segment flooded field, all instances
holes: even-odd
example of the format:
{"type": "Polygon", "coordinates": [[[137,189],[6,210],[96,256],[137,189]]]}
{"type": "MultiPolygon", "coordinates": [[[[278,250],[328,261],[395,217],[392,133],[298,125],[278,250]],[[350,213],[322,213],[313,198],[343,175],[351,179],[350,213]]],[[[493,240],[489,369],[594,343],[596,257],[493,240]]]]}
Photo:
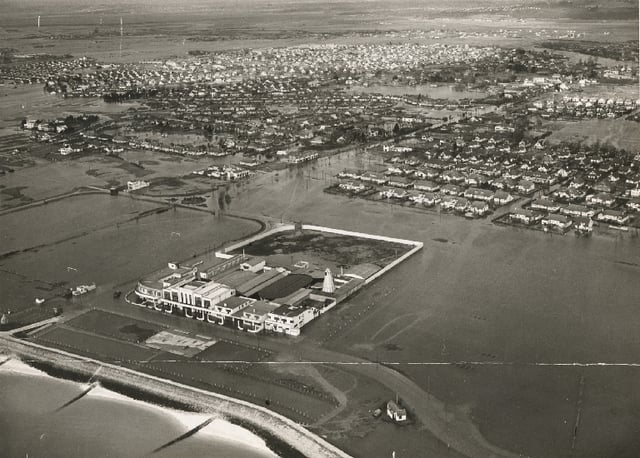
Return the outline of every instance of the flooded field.
{"type": "Polygon", "coordinates": [[[231,207],[297,221],[425,241],[424,250],[306,330],[306,338],[325,342],[328,334],[339,327],[344,329],[329,340],[331,348],[376,360],[404,363],[396,367],[464,419],[475,422],[488,440],[506,449],[532,456],[562,457],[571,451],[581,379],[584,386],[580,430],[574,447],[578,456],[598,457],[615,442],[620,446],[620,456],[634,456],[640,449],[637,437],[640,423],[633,415],[640,407],[640,390],[633,384],[640,376],[638,368],[610,366],[582,368],[571,363],[637,363],[640,341],[637,337],[640,258],[638,240],[629,235],[595,236],[589,239],[550,235],[511,228],[496,227],[489,222],[465,220],[454,216],[424,214],[393,206],[322,193],[332,173],[343,168],[366,165],[367,157],[349,153],[337,158],[325,159],[302,170],[289,170],[279,174],[277,182],[267,176],[238,190],[231,207]],[[448,366],[430,366],[431,363],[452,363],[448,366]],[[477,365],[464,365],[464,361],[481,362],[477,365]],[[538,367],[538,363],[564,364],[538,367]],[[249,193],[250,188],[270,191],[249,193]]]}
{"type": "Polygon", "coordinates": [[[0,117],[0,135],[15,132],[19,125],[21,120],[25,118],[36,119],[48,119],[63,118],[71,114],[76,115],[80,113],[107,114],[115,114],[124,112],[131,108],[135,108],[140,105],[136,102],[121,104],[107,104],[100,98],[65,98],[43,92],[43,85],[33,84],[14,87],[10,85],[0,86],[0,98],[3,108],[0,117]]]}
{"type": "MultiPolygon", "coordinates": [[[[183,260],[233,239],[245,237],[259,229],[259,224],[234,218],[213,216],[209,213],[180,209],[148,213],[137,219],[131,217],[159,206],[147,202],[133,201],[125,197],[114,198],[107,195],[94,195],[73,198],[46,205],[45,215],[51,223],[44,223],[38,210],[27,210],[27,214],[14,213],[0,217],[12,231],[7,233],[7,246],[22,247],[35,245],[36,248],[0,260],[1,277],[0,286],[10,300],[2,308],[15,311],[32,308],[36,297],[53,298],[61,293],[65,288],[95,282],[98,290],[75,302],[80,306],[90,306],[93,300],[102,293],[110,294],[112,288],[123,283],[134,282],[141,276],[161,267],[171,260],[183,260]],[[34,231],[30,238],[21,238],[20,231],[33,226],[54,228],[57,232],[34,231]],[[104,211],[102,215],[90,222],[90,215],[104,211]],[[81,231],[75,224],[87,224],[87,229],[81,231]]],[[[66,304],[60,299],[53,299],[57,305],[66,304]]]]}

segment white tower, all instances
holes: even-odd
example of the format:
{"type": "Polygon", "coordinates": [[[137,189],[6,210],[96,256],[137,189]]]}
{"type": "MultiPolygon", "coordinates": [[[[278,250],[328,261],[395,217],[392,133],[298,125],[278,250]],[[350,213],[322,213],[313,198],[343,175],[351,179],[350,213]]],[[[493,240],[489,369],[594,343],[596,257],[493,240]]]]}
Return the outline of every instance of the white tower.
{"type": "Polygon", "coordinates": [[[336,289],[331,271],[328,267],[325,271],[325,273],[322,290],[325,293],[334,293],[336,289]]]}

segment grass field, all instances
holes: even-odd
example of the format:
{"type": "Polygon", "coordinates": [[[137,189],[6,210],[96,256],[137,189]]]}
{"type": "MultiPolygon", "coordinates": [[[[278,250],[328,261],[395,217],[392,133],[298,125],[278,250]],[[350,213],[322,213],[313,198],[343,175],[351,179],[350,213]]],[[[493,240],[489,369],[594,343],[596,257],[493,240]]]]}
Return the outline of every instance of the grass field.
{"type": "Polygon", "coordinates": [[[74,328],[91,332],[104,336],[138,344],[142,343],[150,337],[163,329],[163,327],[150,323],[138,320],[122,315],[105,312],[100,310],[94,309],[82,314],[77,317],[64,323],[67,325],[74,328]]]}
{"type": "Polygon", "coordinates": [[[81,331],[58,327],[55,327],[36,336],[34,341],[86,356],[96,358],[108,362],[127,364],[134,363],[143,362],[150,359],[159,353],[157,350],[146,348],[121,340],[116,340],[109,338],[87,333],[81,331]]]}

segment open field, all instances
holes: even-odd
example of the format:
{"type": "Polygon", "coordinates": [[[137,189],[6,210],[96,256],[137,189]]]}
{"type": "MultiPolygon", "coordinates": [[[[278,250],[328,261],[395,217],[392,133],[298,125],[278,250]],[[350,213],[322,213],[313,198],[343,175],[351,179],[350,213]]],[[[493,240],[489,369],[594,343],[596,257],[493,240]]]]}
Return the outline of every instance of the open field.
{"type": "Polygon", "coordinates": [[[159,326],[143,321],[133,319],[127,316],[108,313],[95,309],[82,314],[81,315],[66,322],[66,325],[74,328],[125,341],[140,344],[156,333],[160,332],[163,328],[159,326]]]}
{"type": "Polygon", "coordinates": [[[160,353],[156,350],[146,348],[123,341],[99,336],[92,333],[88,334],[80,331],[58,327],[52,329],[40,334],[35,338],[36,342],[80,354],[85,356],[98,358],[107,362],[113,362],[125,364],[145,361],[160,353]]]}

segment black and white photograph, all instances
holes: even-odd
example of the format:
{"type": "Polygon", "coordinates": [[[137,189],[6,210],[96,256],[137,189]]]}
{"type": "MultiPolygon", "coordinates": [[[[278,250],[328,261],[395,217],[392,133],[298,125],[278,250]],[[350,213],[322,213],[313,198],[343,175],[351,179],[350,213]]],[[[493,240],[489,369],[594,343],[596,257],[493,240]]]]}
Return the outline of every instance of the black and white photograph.
{"type": "Polygon", "coordinates": [[[639,2],[633,0],[0,0],[0,458],[640,458],[640,151],[639,2]]]}

